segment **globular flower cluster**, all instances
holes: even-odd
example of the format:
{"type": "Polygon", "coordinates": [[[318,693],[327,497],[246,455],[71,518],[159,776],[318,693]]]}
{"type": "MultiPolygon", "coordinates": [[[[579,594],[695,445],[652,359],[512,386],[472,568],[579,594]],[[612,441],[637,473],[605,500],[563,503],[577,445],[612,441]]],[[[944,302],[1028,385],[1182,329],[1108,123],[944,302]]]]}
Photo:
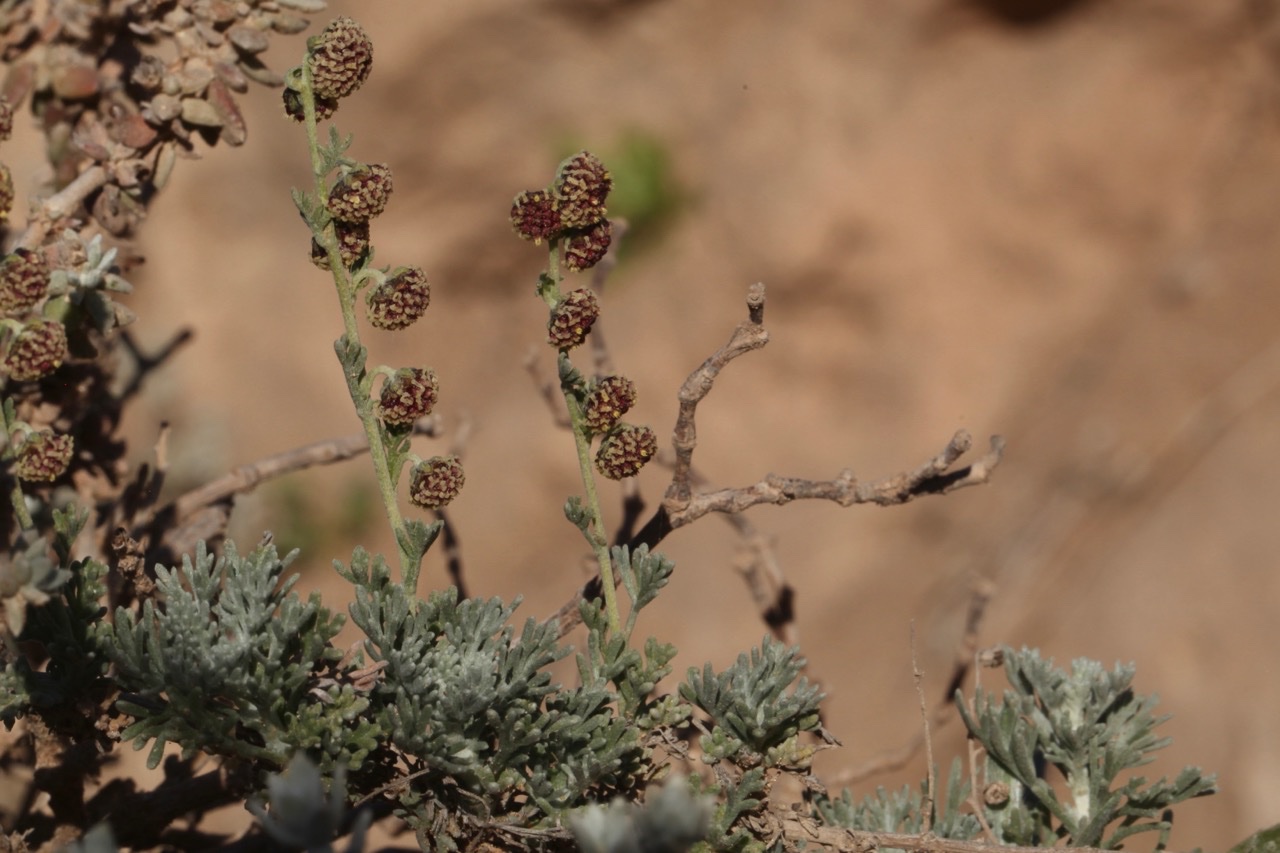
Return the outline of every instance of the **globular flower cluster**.
{"type": "Polygon", "coordinates": [[[594,459],[598,471],[607,478],[617,480],[635,476],[640,470],[657,452],[657,437],[648,426],[634,426],[622,423],[603,438],[594,459]]]}
{"type": "MultiPolygon", "coordinates": [[[[368,251],[370,240],[370,228],[368,222],[350,223],[335,220],[333,224],[338,244],[338,251],[343,266],[348,269],[355,268],[368,251]]],[[[331,267],[328,254],[324,247],[312,237],[311,260],[318,268],[328,271],[331,267]]]]}
{"type": "Polygon", "coordinates": [[[570,233],[566,236],[563,254],[563,258],[566,268],[575,271],[581,271],[593,267],[605,256],[611,243],[612,237],[611,222],[607,219],[603,219],[592,226],[570,233]]]}
{"type": "Polygon", "coordinates": [[[20,248],[0,262],[0,312],[7,314],[18,314],[29,311],[48,295],[50,281],[50,270],[41,252],[20,248]]]}
{"type": "Polygon", "coordinates": [[[604,219],[606,211],[604,204],[612,186],[612,177],[598,158],[586,151],[581,151],[562,162],[558,168],[552,187],[552,194],[561,216],[564,227],[568,229],[579,229],[591,227],[604,219]]]}
{"type": "Polygon", "coordinates": [[[612,233],[605,202],[612,187],[612,177],[599,159],[588,151],[581,151],[561,163],[549,188],[523,191],[516,196],[511,207],[510,220],[518,235],[537,244],[543,241],[563,240],[563,258],[567,268],[578,272],[592,267],[604,257],[611,243],[612,233]]]}
{"type": "Polygon", "coordinates": [[[371,289],[366,296],[366,305],[371,324],[376,328],[393,331],[405,328],[422,317],[430,303],[430,289],[426,273],[418,267],[400,267],[388,274],[384,281],[371,289]]]}
{"type": "Polygon", "coordinates": [[[309,43],[308,63],[312,74],[313,88],[319,98],[339,99],[354,93],[367,79],[372,67],[373,44],[365,31],[355,20],[344,16],[336,19],[327,25],[323,32],[309,43]]]}
{"type": "Polygon", "coordinates": [[[564,229],[561,217],[549,192],[543,189],[521,191],[514,199],[510,216],[512,224],[520,236],[539,245],[542,241],[556,238],[564,229]]]}
{"type": "Polygon", "coordinates": [[[15,199],[15,191],[10,170],[4,164],[0,162],[0,223],[6,222],[12,210],[15,199]]]}
{"type": "Polygon", "coordinates": [[[29,436],[18,452],[15,468],[15,473],[19,479],[30,482],[50,482],[65,473],[74,452],[74,439],[69,435],[59,435],[45,429],[29,436]]]}
{"type": "Polygon", "coordinates": [[[620,376],[609,376],[596,380],[588,387],[583,407],[585,422],[593,434],[603,434],[608,432],[616,425],[623,415],[634,406],[636,398],[636,387],[630,379],[620,376]]]}
{"type": "Polygon", "coordinates": [[[349,171],[340,178],[330,190],[327,205],[328,212],[335,220],[350,224],[367,223],[384,211],[392,188],[391,172],[386,164],[361,165],[349,171]]]}
{"type": "Polygon", "coordinates": [[[0,366],[9,377],[16,381],[31,381],[40,379],[56,370],[68,356],[68,342],[65,328],[61,323],[47,320],[37,320],[28,324],[10,340],[0,366]]]}
{"type": "Polygon", "coordinates": [[[437,456],[417,464],[412,470],[410,485],[410,501],[416,506],[427,509],[440,509],[447,505],[458,496],[465,482],[465,474],[460,462],[455,456],[442,457],[437,456]]]}
{"type": "Polygon", "coordinates": [[[548,343],[560,350],[568,350],[582,344],[599,315],[599,304],[594,292],[588,289],[572,290],[560,300],[552,311],[548,323],[548,343]]]}
{"type": "MultiPolygon", "coordinates": [[[[373,44],[364,29],[355,21],[348,17],[340,17],[331,22],[322,33],[308,41],[307,65],[311,76],[317,120],[326,120],[336,112],[339,100],[355,92],[368,78],[372,68],[373,44]]],[[[284,89],[283,99],[286,115],[297,121],[305,120],[305,112],[302,94],[295,88],[289,86],[284,89]]]]}
{"type": "Polygon", "coordinates": [[[409,428],[420,418],[430,414],[438,398],[439,386],[436,374],[430,368],[401,368],[383,384],[378,405],[378,413],[384,423],[391,427],[409,428]]]}

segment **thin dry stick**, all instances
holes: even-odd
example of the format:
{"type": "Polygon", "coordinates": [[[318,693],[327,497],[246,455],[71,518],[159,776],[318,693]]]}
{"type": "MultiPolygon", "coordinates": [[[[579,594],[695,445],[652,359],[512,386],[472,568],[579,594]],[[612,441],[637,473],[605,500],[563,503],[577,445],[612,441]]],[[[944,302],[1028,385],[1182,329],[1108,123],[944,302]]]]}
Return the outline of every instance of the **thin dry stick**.
{"type": "Polygon", "coordinates": [[[985,456],[967,467],[952,471],[951,467],[972,445],[972,438],[966,430],[958,430],[939,454],[913,471],[904,472],[873,482],[860,482],[850,469],[846,469],[834,480],[818,481],[769,475],[749,487],[723,489],[694,496],[681,507],[663,502],[668,511],[668,521],[673,529],[683,526],[710,512],[740,512],[759,504],[785,504],[798,499],[827,499],[845,507],[865,502],[883,506],[899,505],[926,495],[942,495],[961,488],[986,483],[1003,455],[1004,439],[998,436],[990,438],[990,450],[985,456]]]}
{"type": "Polygon", "coordinates": [[[766,345],[769,335],[762,325],[765,300],[765,289],[763,283],[756,283],[749,288],[747,298],[749,318],[736,327],[728,343],[709,358],[685,380],[679,392],[679,412],[673,434],[672,442],[676,457],[672,480],[662,503],[668,514],[685,509],[690,503],[692,492],[692,456],[697,443],[695,417],[697,405],[710,391],[718,374],[730,361],[766,345]]]}
{"type": "MultiPolygon", "coordinates": [[[[368,441],[362,433],[339,438],[329,439],[289,450],[236,468],[221,477],[182,495],[172,502],[178,519],[185,518],[200,508],[212,505],[238,494],[251,491],[263,482],[291,473],[312,467],[340,462],[368,452],[368,441]]],[[[441,431],[439,421],[433,417],[415,424],[414,434],[437,437],[441,431]]]]}
{"type": "Polygon", "coordinates": [[[970,780],[968,802],[971,810],[981,826],[984,836],[991,842],[998,845],[999,841],[986,818],[985,809],[980,799],[980,792],[982,785],[977,763],[981,748],[976,739],[971,735],[966,739],[970,780]]]}
{"type": "Polygon", "coordinates": [[[632,544],[655,547],[667,534],[711,512],[737,513],[761,503],[783,504],[798,499],[826,499],[847,507],[858,502],[889,506],[905,503],[925,495],[938,495],[987,482],[1003,455],[1004,439],[994,435],[990,440],[990,449],[987,455],[965,468],[950,470],[960,457],[971,448],[972,438],[964,429],[957,432],[940,453],[913,471],[902,472],[878,481],[863,484],[848,468],[832,481],[817,481],[768,475],[754,485],[693,494],[692,459],[696,443],[696,406],[706,397],[720,371],[732,360],[766,344],[769,336],[762,326],[766,291],[760,282],[749,289],[747,300],[749,317],[735,329],[729,341],[691,374],[679,391],[680,408],[672,440],[676,459],[671,483],[660,507],[632,544]]]}
{"type": "Polygon", "coordinates": [[[927,768],[927,796],[922,804],[923,824],[923,831],[926,835],[931,832],[935,805],[937,801],[936,776],[932,747],[929,716],[923,688],[923,676],[918,663],[915,622],[913,619],[910,624],[910,638],[913,678],[919,701],[922,724],[922,730],[925,747],[927,768]]]}
{"type": "MultiPolygon", "coordinates": [[[[157,543],[153,556],[163,561],[173,555],[188,553],[202,540],[209,542],[224,536],[229,523],[231,504],[235,495],[253,490],[263,482],[303,469],[343,461],[368,451],[368,442],[363,434],[319,442],[289,451],[237,468],[220,478],[183,495],[161,508],[141,516],[134,529],[135,535],[142,536],[150,533],[157,543]]],[[[438,418],[427,418],[415,424],[414,433],[436,436],[440,431],[438,418]]]]}
{"type": "MultiPolygon", "coordinates": [[[[984,781],[978,769],[978,759],[984,749],[974,736],[970,733],[966,738],[970,779],[968,802],[986,837],[994,844],[1000,843],[986,818],[985,809],[979,797],[985,798],[986,794],[984,781]]],[[[973,654],[972,660],[977,664],[973,666],[974,678],[973,692],[975,696],[981,685],[981,673],[983,668],[997,666],[1003,664],[1003,655],[1001,651],[984,650],[973,654]]],[[[974,709],[969,700],[961,698],[966,704],[970,717],[977,718],[974,709]]]]}
{"type": "MultiPolygon", "coordinates": [[[[955,718],[954,696],[970,669],[982,620],[993,593],[993,584],[983,579],[976,582],[969,601],[964,634],[957,646],[955,661],[941,702],[935,708],[930,717],[933,729],[941,729],[955,718]]],[[[914,759],[925,744],[923,734],[919,732],[898,748],[883,753],[856,767],[842,771],[832,776],[829,782],[831,786],[852,786],[869,778],[902,769],[914,759]]]]}
{"type": "Polygon", "coordinates": [[[795,618],[794,604],[795,592],[784,576],[773,547],[772,537],[760,532],[743,515],[729,515],[724,518],[734,527],[742,538],[735,564],[750,592],[762,620],[776,639],[791,647],[799,644],[799,633],[795,618]]]}

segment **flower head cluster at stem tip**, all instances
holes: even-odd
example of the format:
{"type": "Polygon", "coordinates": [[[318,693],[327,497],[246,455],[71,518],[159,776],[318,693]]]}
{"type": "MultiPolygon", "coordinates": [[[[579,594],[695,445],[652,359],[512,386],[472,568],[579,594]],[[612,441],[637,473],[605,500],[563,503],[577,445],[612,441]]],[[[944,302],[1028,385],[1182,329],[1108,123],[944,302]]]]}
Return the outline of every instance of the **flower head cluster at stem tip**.
{"type": "MultiPolygon", "coordinates": [[[[368,35],[358,23],[347,17],[340,17],[331,22],[322,33],[308,40],[307,64],[311,75],[317,117],[321,120],[328,119],[336,112],[339,100],[355,92],[368,78],[372,67],[373,45],[368,35]]],[[[286,87],[283,92],[283,102],[287,116],[297,121],[304,121],[305,111],[302,95],[296,88],[286,87]]]]}
{"type": "Polygon", "coordinates": [[[510,218],[513,227],[520,236],[535,243],[560,240],[563,244],[563,261],[568,270],[581,271],[592,267],[604,257],[611,243],[612,233],[605,202],[612,187],[612,177],[598,158],[589,152],[581,151],[562,162],[550,187],[523,191],[516,196],[511,207],[510,218]]]}
{"type": "MultiPolygon", "coordinates": [[[[602,162],[588,151],[581,151],[561,162],[549,187],[522,191],[514,198],[509,217],[517,235],[536,244],[550,240],[553,254],[558,248],[565,267],[576,272],[591,267],[603,259],[611,244],[611,230],[605,205],[613,180],[602,162]]],[[[611,480],[635,476],[644,464],[657,453],[657,439],[651,428],[623,423],[621,419],[636,403],[635,383],[623,376],[604,376],[565,391],[576,400],[570,409],[582,413],[577,428],[584,449],[595,436],[602,438],[594,460],[596,470],[611,480]]],[[[563,294],[554,286],[544,292],[550,305],[547,342],[563,354],[583,344],[602,311],[596,293],[590,288],[573,289],[563,294]]]]}

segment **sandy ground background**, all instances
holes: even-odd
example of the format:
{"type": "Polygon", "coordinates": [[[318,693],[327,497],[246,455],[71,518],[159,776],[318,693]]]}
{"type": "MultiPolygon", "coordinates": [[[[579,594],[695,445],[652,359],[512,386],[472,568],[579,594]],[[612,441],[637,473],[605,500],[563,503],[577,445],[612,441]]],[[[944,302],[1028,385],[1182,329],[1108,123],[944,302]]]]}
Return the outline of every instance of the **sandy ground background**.
{"type": "MultiPolygon", "coordinates": [[[[446,419],[471,418],[467,488],[454,511],[473,594],[526,596],[522,614],[547,615],[581,582],[578,539],[559,507],[577,489],[570,440],[552,424],[521,363],[541,337],[546,312],[531,292],[543,255],[512,236],[505,215],[515,191],[544,184],[563,153],[584,145],[613,162],[633,162],[640,139],[669,158],[667,214],[611,280],[603,318],[616,363],[641,389],[635,418],[669,437],[681,379],[728,337],[751,281],[767,283],[770,346],[732,365],[701,410],[698,466],[717,485],[746,485],[768,472],[826,479],[848,465],[865,478],[913,467],[941,449],[955,428],[1008,437],[1008,454],[992,485],[889,510],[810,505],[755,509],[750,518],[770,534],[797,597],[799,631],[814,674],[829,688],[829,726],[847,746],[823,756],[822,773],[839,774],[907,741],[918,728],[908,634],[915,619],[921,663],[936,702],[950,667],[974,578],[996,583],[980,642],[1035,645],[1062,663],[1079,656],[1137,662],[1139,691],[1159,693],[1174,743],[1150,774],[1195,764],[1220,772],[1222,794],[1180,807],[1172,845],[1221,849],[1280,816],[1280,679],[1278,673],[1280,450],[1280,24],[1275,0],[761,2],[481,0],[447,4],[331,2],[332,12],[357,15],[376,41],[374,77],[338,114],[359,158],[392,165],[396,195],[373,231],[380,262],[422,264],[434,282],[432,311],[407,334],[370,333],[374,361],[435,367],[446,419]]],[[[307,181],[301,130],[280,118],[276,93],[256,88],[248,99],[249,145],[180,168],[145,230],[146,266],[135,274],[138,337],[154,344],[185,323],[198,338],[151,386],[129,420],[141,461],[161,419],[174,423],[175,488],[300,444],[356,431],[331,345],[341,328],[329,282],[305,261],[306,236],[287,191],[307,181]]],[[[665,542],[678,572],[641,627],[679,645],[678,671],[707,659],[724,666],[765,632],[731,563],[736,543],[730,527],[710,518],[665,542]]],[[[383,524],[365,508],[371,475],[359,461],[270,486],[241,504],[235,530],[248,543],[270,527],[285,545],[308,536],[307,577],[338,604],[343,591],[327,565],[360,542],[388,549],[383,524]]],[[[860,791],[920,778],[922,758],[902,773],[860,782],[860,791]]],[[[955,725],[935,745],[945,764],[960,746],[955,725]]],[[[645,496],[661,496],[662,471],[642,475],[645,496]]],[[[296,62],[297,41],[276,52],[276,68],[296,62]]],[[[427,581],[443,582],[439,554],[432,554],[427,581]]]]}

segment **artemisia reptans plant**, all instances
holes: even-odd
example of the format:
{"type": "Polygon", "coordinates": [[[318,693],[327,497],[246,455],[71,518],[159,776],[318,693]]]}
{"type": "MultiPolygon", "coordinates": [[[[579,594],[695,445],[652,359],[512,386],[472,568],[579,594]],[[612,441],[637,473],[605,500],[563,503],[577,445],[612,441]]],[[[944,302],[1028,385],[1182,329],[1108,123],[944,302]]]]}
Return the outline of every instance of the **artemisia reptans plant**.
{"type": "Polygon", "coordinates": [[[358,850],[370,823],[411,831],[423,850],[763,850],[974,849],[981,844],[1114,846],[1146,832],[1164,847],[1172,805],[1213,791],[1213,779],[1189,767],[1172,780],[1117,779],[1162,746],[1152,701],[1131,689],[1132,669],[1076,662],[1068,674],[1030,650],[1000,650],[1010,691],[955,698],[972,743],[967,773],[955,763],[943,794],[932,766],[922,787],[864,797],[827,794],[811,759],[835,741],[820,725],[821,694],[779,622],[780,602],[761,607],[772,636],[725,668],[690,666],[674,679],[675,645],[636,635],[638,612],[657,601],[676,567],[653,549],[669,533],[702,516],[806,498],[891,505],[986,482],[1003,446],[962,471],[952,467],[971,442],[963,431],[926,464],[878,482],[770,477],[746,489],[696,490],[694,411],[726,364],[765,344],[763,285],[748,289],[748,317],[680,389],[671,484],[653,519],[611,548],[598,481],[632,478],[659,453],[656,433],[628,420],[638,389],[625,375],[595,373],[573,362],[604,310],[588,274],[610,254],[616,235],[609,208],[615,177],[597,155],[579,150],[493,215],[546,254],[533,289],[548,311],[541,337],[552,353],[583,494],[546,500],[580,530],[599,570],[554,617],[512,625],[517,603],[465,597],[450,585],[420,592],[420,568],[452,501],[473,499],[455,454],[414,455],[449,384],[428,362],[369,366],[362,329],[412,335],[431,302],[431,283],[421,266],[374,264],[373,225],[393,201],[392,166],[361,161],[335,124],[373,70],[373,43],[358,22],[341,16],[308,41],[300,65],[277,77],[260,60],[272,34],[302,33],[320,0],[115,0],[109,3],[0,3],[0,50],[11,67],[0,103],[0,140],[9,137],[17,106],[28,99],[50,144],[52,184],[17,232],[13,175],[0,166],[0,379],[3,383],[3,485],[13,512],[2,514],[0,719],[14,733],[0,752],[6,776],[0,811],[7,849],[219,848],[229,838],[201,826],[205,814],[227,805],[245,806],[259,821],[230,843],[324,850],[346,834],[358,850]],[[335,567],[351,588],[346,613],[363,637],[346,649],[336,644],[346,617],[293,590],[297,578],[267,537],[251,550],[224,540],[233,497],[259,480],[232,474],[165,502],[163,458],[129,473],[119,416],[145,378],[187,339],[182,333],[158,354],[142,353],[123,330],[133,314],[117,301],[137,260],[128,242],[178,161],[204,143],[242,144],[248,137],[234,97],[253,80],[281,87],[284,114],[301,125],[313,182],[293,196],[311,235],[293,249],[330,276],[339,307],[335,347],[396,544],[398,570],[361,548],[335,567]],[[113,751],[128,742],[165,778],[105,781],[113,751]],[[556,683],[551,665],[573,654],[573,683],[556,683]],[[564,642],[578,624],[577,650],[564,642]]]}

